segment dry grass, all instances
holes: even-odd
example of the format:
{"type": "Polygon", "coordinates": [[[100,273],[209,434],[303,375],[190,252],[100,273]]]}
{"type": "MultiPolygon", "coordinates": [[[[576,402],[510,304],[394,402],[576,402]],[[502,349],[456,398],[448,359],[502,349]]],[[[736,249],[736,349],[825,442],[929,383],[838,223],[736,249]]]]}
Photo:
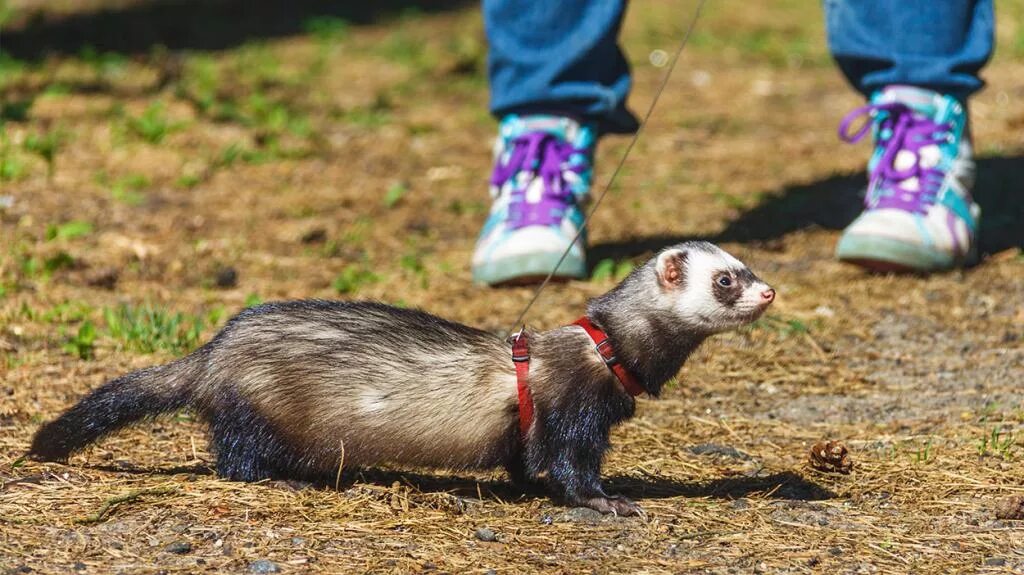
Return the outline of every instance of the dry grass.
{"type": "MultiPolygon", "coordinates": [[[[55,56],[4,77],[0,98],[7,106],[34,98],[25,118],[4,124],[4,141],[22,174],[0,184],[15,204],[2,210],[0,282],[0,571],[127,573],[245,572],[255,560],[271,560],[284,572],[741,572],[939,573],[1024,571],[1024,533],[1019,522],[994,518],[999,500],[1023,492],[1024,261],[1019,252],[1024,182],[1024,74],[1020,1],[999,3],[1001,52],[985,73],[991,85],[974,103],[989,257],[975,269],[925,278],[869,276],[830,259],[837,231],[855,210],[866,148],[844,148],[833,137],[839,117],[859,102],[827,62],[816,3],[789,1],[767,7],[712,4],[648,130],[593,226],[595,260],[637,261],[658,246],[687,237],[711,237],[742,258],[780,291],[774,314],[753,328],[710,341],[660,401],[641,401],[638,417],[616,431],[605,474],[610,488],[641,501],[648,520],[598,517],[511,489],[501,475],[456,476],[436,471],[350,471],[337,489],[227,483],[212,475],[203,427],[184,414],[126,430],[60,466],[20,460],[37,425],[110,376],[172,358],[175,342],[189,344],[187,329],[167,331],[153,354],[110,331],[103,310],[126,304],[202,320],[202,337],[253,298],[354,297],[399,302],[502,331],[532,294],[528,287],[496,291],[471,286],[467,259],[483,215],[492,123],[485,115],[486,89],[479,72],[483,35],[474,7],[349,27],[332,40],[287,35],[205,54],[145,55],[106,68],[76,53],[55,56]],[[844,441],[856,466],[850,475],[822,474],[806,466],[808,448],[825,438],[844,441]],[[217,101],[237,104],[242,117],[215,118],[197,104],[195,65],[218,69],[217,101]],[[26,138],[59,130],[62,137],[51,177],[41,156],[24,150],[26,138]],[[237,284],[216,280],[226,266],[237,270],[237,284]],[[93,341],[80,332],[85,321],[97,328],[93,341]],[[480,527],[494,530],[496,542],[477,536],[480,527]],[[252,94],[281,106],[268,112],[252,94]],[[184,541],[192,547],[183,554],[167,548],[184,541]]],[[[633,5],[624,36],[636,69],[635,108],[645,107],[660,72],[646,58],[651,49],[670,50],[688,7],[643,1],[633,5]]],[[[529,319],[542,328],[574,320],[588,298],[610,288],[612,279],[552,286],[529,319]]],[[[600,148],[600,169],[612,166],[626,142],[612,137],[600,148]]],[[[52,11],[91,13],[97,3],[53,3],[52,11]]]]}

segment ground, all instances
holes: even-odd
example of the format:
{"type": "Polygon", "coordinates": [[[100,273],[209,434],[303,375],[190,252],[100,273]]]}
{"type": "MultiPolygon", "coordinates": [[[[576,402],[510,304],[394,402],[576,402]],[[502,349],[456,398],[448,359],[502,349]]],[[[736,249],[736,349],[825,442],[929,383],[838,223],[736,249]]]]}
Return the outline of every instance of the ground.
{"type": "MultiPolygon", "coordinates": [[[[1024,1],[998,2],[999,50],[984,75],[989,86],[971,103],[979,160],[983,261],[972,269],[925,277],[868,275],[831,258],[838,231],[856,215],[868,148],[839,143],[834,131],[843,114],[862,103],[828,61],[819,2],[709,3],[650,122],[592,224],[592,279],[548,287],[527,317],[541,329],[574,321],[586,302],[659,247],[688,238],[710,238],[738,256],[779,291],[772,313],[753,327],[709,341],[660,400],[640,399],[637,417],[615,430],[605,474],[609,488],[639,501],[647,518],[602,517],[511,488],[501,473],[354,470],[325,488],[226,482],[213,475],[203,427],[188,412],[150,422],[108,438],[60,466],[21,459],[35,429],[112,376],[185,354],[246,304],[286,298],[368,298],[416,307],[503,333],[532,295],[531,288],[487,289],[471,285],[468,258],[488,204],[485,187],[494,122],[486,113],[485,44],[476,2],[382,2],[355,8],[344,2],[54,1],[1,1],[0,116],[0,299],[0,573],[381,572],[907,573],[1024,572],[1024,526],[994,516],[997,504],[1024,491],[1024,255],[1024,1]],[[827,439],[845,442],[855,466],[849,475],[822,473],[806,465],[810,445],[827,439]]],[[[686,1],[632,3],[622,37],[635,71],[634,110],[645,110],[696,4],[686,1]]],[[[599,149],[598,186],[603,186],[629,140],[610,136],[599,149]]]]}

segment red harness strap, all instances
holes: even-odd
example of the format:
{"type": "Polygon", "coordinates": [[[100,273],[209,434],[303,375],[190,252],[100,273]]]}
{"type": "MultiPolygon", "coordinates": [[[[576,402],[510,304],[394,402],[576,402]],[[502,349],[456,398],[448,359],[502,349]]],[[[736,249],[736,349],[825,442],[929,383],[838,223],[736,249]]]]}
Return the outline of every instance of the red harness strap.
{"type": "MultiPolygon", "coordinates": [[[[528,340],[526,333],[522,331],[512,340],[512,359],[514,363],[516,372],[519,409],[519,419],[521,435],[525,438],[533,421],[534,415],[534,405],[528,379],[530,358],[528,340]]],[[[622,384],[626,391],[633,396],[637,396],[647,391],[638,381],[617,359],[607,335],[601,330],[592,324],[588,318],[584,316],[573,324],[583,328],[595,343],[595,349],[622,384]]]]}
{"type": "Polygon", "coordinates": [[[528,378],[530,357],[527,337],[525,332],[521,332],[514,338],[512,349],[512,358],[516,370],[519,408],[519,418],[521,435],[525,437],[533,420],[534,406],[530,389],[528,385],[528,378]]]}
{"type": "Polygon", "coordinates": [[[594,342],[596,351],[619,380],[627,392],[633,396],[637,396],[647,391],[632,374],[618,361],[607,335],[593,324],[585,315],[573,324],[583,328],[594,342]]]}

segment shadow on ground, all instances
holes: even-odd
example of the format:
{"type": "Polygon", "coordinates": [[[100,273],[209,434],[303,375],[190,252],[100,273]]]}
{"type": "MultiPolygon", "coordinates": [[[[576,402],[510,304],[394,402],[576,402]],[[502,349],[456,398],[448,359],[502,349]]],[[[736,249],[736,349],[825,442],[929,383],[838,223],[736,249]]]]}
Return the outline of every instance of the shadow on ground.
{"type": "Polygon", "coordinates": [[[995,253],[1014,247],[1024,248],[1024,155],[989,157],[978,159],[978,180],[975,193],[976,202],[982,207],[981,229],[979,234],[981,252],[987,254],[995,253]]]}
{"type": "MultiPolygon", "coordinates": [[[[602,481],[608,493],[622,495],[635,500],[669,498],[673,497],[734,499],[751,496],[755,494],[775,499],[816,501],[834,498],[836,494],[795,473],[789,471],[761,477],[727,477],[700,483],[678,481],[670,478],[613,476],[602,481]]],[[[481,492],[506,500],[522,498],[548,497],[548,493],[544,488],[536,486],[525,491],[505,481],[480,481],[470,478],[375,470],[361,472],[346,478],[348,483],[357,478],[362,481],[384,485],[391,485],[397,481],[414,487],[421,492],[445,492],[468,497],[475,497],[481,492]]]]}
{"type": "Polygon", "coordinates": [[[811,501],[831,499],[837,497],[835,493],[795,473],[788,471],[761,477],[726,477],[702,483],[681,483],[668,478],[650,477],[641,479],[630,477],[612,477],[605,481],[605,487],[612,493],[618,493],[634,499],[657,499],[682,496],[692,498],[711,497],[725,499],[735,499],[751,496],[756,494],[774,499],[799,500],[811,501]]]}
{"type": "MultiPolygon", "coordinates": [[[[681,482],[670,478],[613,476],[603,482],[610,494],[619,494],[634,499],[659,499],[675,497],[736,499],[756,494],[775,499],[815,501],[836,498],[835,493],[795,473],[788,471],[761,477],[726,477],[701,483],[681,482]]],[[[346,471],[341,478],[340,486],[349,487],[356,481],[386,486],[398,483],[410,486],[423,493],[441,492],[464,497],[476,497],[481,493],[504,500],[548,498],[549,492],[540,484],[522,488],[502,479],[481,481],[472,478],[397,471],[368,469],[346,471]]],[[[205,464],[166,467],[146,467],[120,463],[115,465],[91,465],[90,468],[106,472],[136,475],[174,475],[211,476],[215,472],[205,464]]],[[[268,482],[269,485],[289,489],[300,489],[308,487],[334,488],[335,482],[333,478],[312,482],[281,480],[268,482]]],[[[47,479],[50,472],[6,480],[6,484],[35,483],[47,479]]]]}
{"type": "Polygon", "coordinates": [[[398,15],[435,13],[475,4],[469,0],[377,0],[369,3],[333,0],[148,0],[112,8],[61,16],[45,16],[41,13],[29,14],[27,21],[4,31],[3,51],[18,59],[37,60],[51,54],[78,54],[85,45],[101,52],[114,52],[128,55],[149,53],[154,47],[161,46],[171,50],[224,50],[253,40],[281,37],[305,32],[306,23],[312,18],[329,16],[338,18],[352,24],[373,24],[398,15]]]}
{"type": "MultiPolygon", "coordinates": [[[[706,240],[714,242],[767,243],[797,231],[814,228],[841,230],[854,220],[861,210],[861,192],[867,184],[863,174],[851,175],[835,175],[812,183],[791,185],[769,195],[767,199],[730,222],[723,231],[710,237],[698,237],[686,235],[665,235],[642,237],[619,242],[596,244],[590,250],[591,262],[595,263],[607,258],[618,259],[633,258],[653,252],[671,244],[693,240],[706,240]]],[[[982,209],[980,236],[981,254],[991,254],[1013,247],[1024,247],[1024,155],[981,157],[977,162],[978,180],[975,189],[975,197],[982,209]]]]}

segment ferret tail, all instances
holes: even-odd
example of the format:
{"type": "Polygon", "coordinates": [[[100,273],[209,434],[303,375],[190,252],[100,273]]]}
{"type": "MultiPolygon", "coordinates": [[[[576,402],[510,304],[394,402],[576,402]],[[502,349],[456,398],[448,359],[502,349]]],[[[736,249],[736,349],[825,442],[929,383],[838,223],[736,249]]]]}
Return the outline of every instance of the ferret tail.
{"type": "Polygon", "coordinates": [[[55,420],[44,425],[35,434],[28,456],[34,459],[48,461],[66,461],[71,454],[110,433],[144,418],[187,407],[193,394],[194,382],[198,379],[203,362],[201,351],[167,364],[139,370],[114,379],[94,390],[55,420]]]}

